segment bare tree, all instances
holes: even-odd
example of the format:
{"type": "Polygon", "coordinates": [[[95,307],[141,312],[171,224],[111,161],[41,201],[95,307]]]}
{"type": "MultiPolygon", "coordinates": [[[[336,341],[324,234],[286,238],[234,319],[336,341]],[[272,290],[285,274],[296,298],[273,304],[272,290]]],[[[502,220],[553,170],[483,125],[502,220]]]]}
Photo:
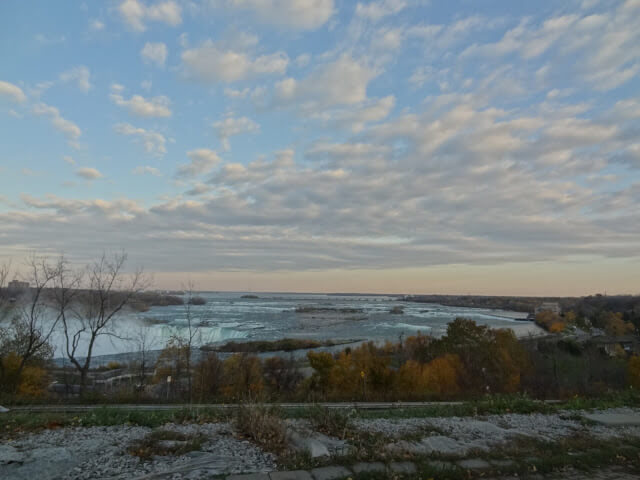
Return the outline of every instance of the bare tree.
{"type": "Polygon", "coordinates": [[[9,348],[21,358],[15,375],[19,379],[26,365],[36,357],[45,358],[52,355],[52,347],[48,343],[62,316],[51,308],[50,299],[47,298],[48,289],[52,286],[61,266],[65,262],[62,257],[58,262],[52,263],[45,257],[38,257],[33,255],[26,260],[27,278],[31,286],[22,294],[16,314],[12,321],[12,330],[9,348]]]}
{"type": "Polygon", "coordinates": [[[5,311],[7,307],[8,299],[8,293],[6,289],[7,285],[7,280],[9,276],[11,269],[11,262],[6,262],[1,264],[0,265],[0,321],[3,319],[5,311]]]}
{"type": "Polygon", "coordinates": [[[7,345],[9,340],[9,330],[4,322],[9,310],[8,294],[6,290],[6,285],[10,272],[11,266],[9,261],[4,263],[0,264],[0,381],[3,382],[5,377],[4,366],[4,357],[8,351],[7,345]]]}
{"type": "Polygon", "coordinates": [[[194,295],[194,284],[189,282],[186,290],[186,296],[184,304],[184,311],[187,324],[185,333],[181,336],[185,344],[186,349],[185,353],[187,376],[189,402],[192,402],[192,353],[195,343],[201,339],[200,331],[201,320],[196,317],[193,307],[195,303],[199,303],[194,295]]]}
{"type": "Polygon", "coordinates": [[[80,387],[81,393],[85,390],[96,339],[104,335],[115,335],[112,329],[113,324],[125,307],[145,286],[146,281],[141,268],[130,275],[125,274],[124,268],[128,256],[124,252],[109,258],[104,254],[96,261],[87,267],[83,276],[86,280],[86,289],[81,291],[74,300],[69,300],[71,289],[68,284],[74,280],[69,280],[69,275],[59,277],[57,301],[61,316],[65,342],[65,353],[80,375],[80,387]],[[86,345],[86,353],[80,348],[82,344],[86,345]]]}
{"type": "Polygon", "coordinates": [[[149,360],[149,352],[155,348],[158,344],[158,338],[148,326],[142,325],[133,333],[131,340],[135,347],[138,355],[137,362],[137,368],[140,379],[140,385],[144,387],[146,376],[146,372],[149,360]]]}

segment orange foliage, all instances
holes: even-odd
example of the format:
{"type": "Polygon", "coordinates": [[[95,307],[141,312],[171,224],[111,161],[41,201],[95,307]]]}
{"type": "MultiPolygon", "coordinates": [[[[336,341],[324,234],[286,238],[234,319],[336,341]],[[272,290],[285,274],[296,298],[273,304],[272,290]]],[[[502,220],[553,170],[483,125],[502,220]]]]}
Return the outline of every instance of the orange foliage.
{"type": "Polygon", "coordinates": [[[551,333],[560,333],[564,331],[566,327],[565,323],[561,322],[555,322],[548,327],[548,331],[551,333]]]}

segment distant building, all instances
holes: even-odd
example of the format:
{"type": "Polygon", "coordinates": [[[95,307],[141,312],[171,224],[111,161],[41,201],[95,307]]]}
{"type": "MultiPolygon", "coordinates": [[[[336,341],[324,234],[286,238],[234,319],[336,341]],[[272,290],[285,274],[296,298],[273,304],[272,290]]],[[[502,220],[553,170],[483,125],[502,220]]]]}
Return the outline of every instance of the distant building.
{"type": "Polygon", "coordinates": [[[602,349],[609,355],[613,356],[617,354],[620,347],[628,355],[640,353],[640,339],[634,335],[613,336],[603,335],[591,337],[591,342],[602,349]]]}
{"type": "Polygon", "coordinates": [[[29,282],[24,282],[16,280],[12,280],[12,281],[8,283],[7,287],[11,290],[24,290],[29,288],[30,286],[29,282]]]}
{"type": "Polygon", "coordinates": [[[543,303],[535,308],[535,314],[537,314],[544,311],[550,311],[554,313],[560,315],[561,311],[560,305],[556,302],[543,302],[543,303]]]}

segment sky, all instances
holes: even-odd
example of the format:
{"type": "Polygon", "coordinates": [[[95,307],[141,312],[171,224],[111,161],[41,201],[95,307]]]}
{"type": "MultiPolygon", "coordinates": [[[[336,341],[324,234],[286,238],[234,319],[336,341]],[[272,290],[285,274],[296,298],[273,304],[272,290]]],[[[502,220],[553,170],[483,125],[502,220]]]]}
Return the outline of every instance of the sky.
{"type": "Polygon", "coordinates": [[[130,266],[144,266],[158,288],[178,288],[187,281],[210,290],[503,294],[508,295],[581,295],[599,292],[640,294],[640,0],[581,0],[518,2],[507,0],[114,0],[99,2],[4,0],[0,6],[0,259],[16,264],[31,252],[85,262],[104,252],[126,250],[130,266]]]}

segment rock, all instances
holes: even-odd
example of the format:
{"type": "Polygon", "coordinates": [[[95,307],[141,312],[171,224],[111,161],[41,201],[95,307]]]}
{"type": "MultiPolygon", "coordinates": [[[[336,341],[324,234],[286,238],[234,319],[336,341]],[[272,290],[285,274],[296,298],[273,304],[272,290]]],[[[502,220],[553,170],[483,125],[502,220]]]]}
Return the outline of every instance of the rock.
{"type": "Polygon", "coordinates": [[[450,470],[454,468],[454,464],[450,462],[444,461],[434,460],[430,460],[428,464],[429,464],[429,466],[434,468],[438,470],[450,470]]]}
{"type": "Polygon", "coordinates": [[[232,475],[227,477],[226,480],[270,480],[270,478],[269,474],[263,473],[254,473],[254,474],[232,475]]]}
{"type": "Polygon", "coordinates": [[[302,435],[293,431],[288,434],[289,443],[294,450],[303,451],[307,451],[312,458],[316,458],[330,455],[328,448],[322,443],[314,438],[302,435]]]}
{"type": "Polygon", "coordinates": [[[458,461],[457,463],[461,468],[470,470],[477,469],[487,469],[491,467],[489,463],[482,459],[476,458],[474,459],[467,459],[458,461]]]}
{"type": "Polygon", "coordinates": [[[422,451],[417,453],[434,453],[463,455],[467,451],[467,447],[452,438],[444,436],[429,436],[431,437],[426,437],[418,444],[422,447],[422,451]]]}
{"type": "Polygon", "coordinates": [[[408,474],[415,474],[417,471],[415,464],[411,462],[392,462],[389,466],[390,470],[395,473],[408,474]]]}
{"type": "Polygon", "coordinates": [[[624,426],[640,426],[640,414],[636,413],[617,413],[605,412],[603,413],[596,413],[583,415],[585,418],[594,422],[611,427],[624,426]]]}
{"type": "Polygon", "coordinates": [[[15,448],[9,445],[0,445],[0,465],[4,465],[14,463],[23,463],[24,459],[24,455],[15,448]]]}
{"type": "Polygon", "coordinates": [[[187,441],[177,440],[161,440],[157,442],[158,447],[159,447],[166,450],[172,450],[177,449],[183,447],[187,445],[187,441]]]}
{"type": "Polygon", "coordinates": [[[340,480],[348,477],[352,474],[349,470],[344,467],[340,466],[327,466],[329,467],[324,467],[312,469],[311,472],[312,475],[315,480],[340,480]]]}
{"type": "Polygon", "coordinates": [[[383,463],[379,462],[361,462],[353,465],[352,469],[356,474],[363,473],[369,473],[384,472],[386,471],[386,467],[383,463]]]}
{"type": "Polygon", "coordinates": [[[512,460],[507,459],[503,460],[490,460],[491,465],[495,466],[496,467],[502,467],[502,468],[514,466],[515,464],[516,463],[512,460]]]}
{"type": "Polygon", "coordinates": [[[296,471],[290,471],[274,472],[270,473],[270,479],[273,480],[314,480],[308,472],[301,470],[296,471]]]}

